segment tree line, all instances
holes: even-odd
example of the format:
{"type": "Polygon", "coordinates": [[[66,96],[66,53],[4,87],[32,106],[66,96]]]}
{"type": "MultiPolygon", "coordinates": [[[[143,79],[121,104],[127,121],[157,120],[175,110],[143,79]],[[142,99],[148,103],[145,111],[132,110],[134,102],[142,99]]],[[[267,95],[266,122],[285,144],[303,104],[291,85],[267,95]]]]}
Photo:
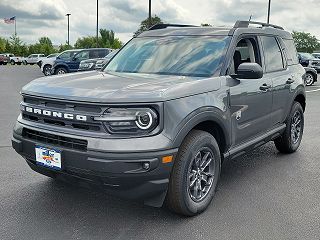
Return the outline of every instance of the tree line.
{"type": "MultiPolygon", "coordinates": [[[[26,45],[16,34],[7,39],[0,37],[0,53],[7,52],[22,56],[27,56],[34,53],[41,53],[47,55],[54,53],[63,51],[74,48],[90,48],[97,47],[96,36],[89,36],[78,38],[73,47],[67,44],[61,44],[58,49],[54,48],[51,40],[47,37],[41,37],[36,44],[26,45]]],[[[307,32],[303,32],[293,31],[292,35],[298,52],[307,52],[311,53],[315,51],[320,50],[320,44],[318,39],[312,34],[307,32]]],[[[98,47],[101,47],[117,49],[121,47],[122,43],[119,39],[115,37],[114,30],[100,29],[100,35],[98,38],[98,47]]],[[[137,31],[134,32],[133,36],[137,36],[142,32],[148,30],[152,26],[156,24],[161,24],[165,22],[162,19],[156,15],[151,18],[150,22],[148,18],[142,21],[137,31]]],[[[202,23],[201,26],[213,26],[210,24],[206,23],[202,23]]]]}
{"type": "MultiPolygon", "coordinates": [[[[18,56],[26,56],[37,53],[42,54],[48,55],[53,53],[62,52],[69,49],[76,48],[80,49],[83,48],[92,48],[97,47],[97,42],[95,36],[87,36],[79,38],[77,40],[73,46],[66,44],[62,44],[57,48],[54,47],[52,42],[49,37],[43,37],[39,38],[37,42],[33,44],[28,45],[22,41],[18,35],[13,35],[8,39],[0,37],[0,53],[12,53],[18,56]]],[[[115,37],[114,30],[100,29],[100,35],[98,38],[98,47],[107,48],[117,49],[121,47],[122,43],[119,39],[115,37]]]]}

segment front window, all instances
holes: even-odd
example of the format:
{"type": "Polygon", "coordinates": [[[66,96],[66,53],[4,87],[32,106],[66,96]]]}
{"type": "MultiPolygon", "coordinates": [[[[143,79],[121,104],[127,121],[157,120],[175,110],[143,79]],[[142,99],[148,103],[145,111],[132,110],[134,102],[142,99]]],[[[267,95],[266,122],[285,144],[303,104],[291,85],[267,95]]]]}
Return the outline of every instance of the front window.
{"type": "Polygon", "coordinates": [[[129,42],[112,60],[103,71],[110,72],[139,73],[152,74],[175,75],[202,77],[208,77],[217,74],[221,67],[224,54],[229,41],[230,37],[226,36],[195,37],[185,36],[171,36],[158,38],[152,37],[140,38],[136,38],[129,42]]]}
{"type": "Polygon", "coordinates": [[[58,58],[63,59],[67,59],[71,58],[78,52],[80,51],[64,51],[66,52],[62,52],[58,57],[58,58]]]}

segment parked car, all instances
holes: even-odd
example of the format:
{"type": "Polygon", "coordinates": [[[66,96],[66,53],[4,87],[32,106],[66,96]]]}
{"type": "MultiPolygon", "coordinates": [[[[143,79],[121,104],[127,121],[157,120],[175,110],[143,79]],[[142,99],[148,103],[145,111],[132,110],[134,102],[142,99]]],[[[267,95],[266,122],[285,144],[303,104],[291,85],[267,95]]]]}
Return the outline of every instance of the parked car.
{"type": "Polygon", "coordinates": [[[320,59],[315,58],[312,54],[308,53],[298,52],[298,56],[299,62],[303,67],[310,67],[314,68],[318,73],[320,70],[320,59]]]}
{"type": "MultiPolygon", "coordinates": [[[[21,92],[23,101],[16,107],[22,110],[13,129],[12,145],[34,171],[60,180],[94,183],[114,195],[140,201],[148,205],[160,207],[164,202],[174,212],[188,216],[200,214],[209,206],[216,192],[222,163],[248,152],[270,141],[274,141],[276,147],[279,152],[288,154],[297,151],[303,136],[306,96],[303,78],[305,71],[298,61],[292,35],[281,27],[265,23],[245,21],[239,21],[231,28],[201,27],[164,24],[156,25],[129,41],[108,64],[102,71],[84,72],[70,75],[45,77],[35,80],[23,87],[21,92]]],[[[89,58],[90,52],[78,52],[74,59],[89,58]]]]}
{"type": "Polygon", "coordinates": [[[51,73],[54,74],[63,74],[78,71],[79,67],[81,61],[90,59],[99,58],[106,56],[110,51],[110,49],[106,48],[92,48],[90,49],[84,49],[75,54],[73,57],[66,59],[56,59],[52,67],[51,73]]]}
{"type": "Polygon", "coordinates": [[[100,59],[98,59],[95,65],[95,69],[98,70],[102,69],[102,67],[103,67],[116,55],[119,50],[120,49],[115,49],[117,50],[114,50],[106,56],[104,58],[100,59]]]}
{"type": "Polygon", "coordinates": [[[26,59],[25,57],[22,62],[23,62],[24,65],[30,64],[31,65],[37,64],[40,61],[46,58],[44,54],[33,54],[29,55],[26,59]]]}
{"type": "Polygon", "coordinates": [[[51,54],[44,58],[38,61],[37,64],[39,67],[40,68],[41,68],[43,61],[47,59],[56,58],[56,56],[60,53],[53,53],[55,54],[51,54]]]}
{"type": "Polygon", "coordinates": [[[15,65],[16,64],[21,65],[22,61],[23,58],[18,56],[13,55],[15,54],[10,53],[6,53],[3,55],[5,55],[10,58],[10,61],[9,61],[11,65],[15,65]]]}
{"type": "Polygon", "coordinates": [[[320,53],[319,53],[315,52],[317,53],[312,53],[313,57],[318,58],[316,59],[320,59],[320,53]]]}
{"type": "Polygon", "coordinates": [[[56,59],[60,59],[65,60],[72,58],[74,55],[75,54],[81,50],[82,49],[74,49],[72,50],[67,50],[57,55],[57,56],[45,59],[42,60],[41,69],[45,76],[47,76],[51,75],[51,69],[56,59]]]}
{"type": "Polygon", "coordinates": [[[9,57],[5,54],[0,54],[0,65],[5,65],[10,62],[10,57],[9,57]]]}
{"type": "Polygon", "coordinates": [[[317,71],[313,68],[309,67],[305,67],[306,74],[305,77],[305,84],[306,86],[310,86],[314,84],[316,81],[317,83],[317,78],[318,76],[317,71]]]}

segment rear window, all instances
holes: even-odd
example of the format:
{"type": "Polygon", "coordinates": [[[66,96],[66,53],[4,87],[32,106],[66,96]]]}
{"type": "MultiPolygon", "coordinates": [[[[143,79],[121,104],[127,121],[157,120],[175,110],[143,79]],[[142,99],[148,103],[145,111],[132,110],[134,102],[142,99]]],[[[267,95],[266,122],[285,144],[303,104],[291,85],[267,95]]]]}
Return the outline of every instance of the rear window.
{"type": "Polygon", "coordinates": [[[285,43],[285,48],[286,52],[288,65],[290,65],[299,64],[296,48],[293,40],[285,39],[283,39],[284,45],[285,43]]]}

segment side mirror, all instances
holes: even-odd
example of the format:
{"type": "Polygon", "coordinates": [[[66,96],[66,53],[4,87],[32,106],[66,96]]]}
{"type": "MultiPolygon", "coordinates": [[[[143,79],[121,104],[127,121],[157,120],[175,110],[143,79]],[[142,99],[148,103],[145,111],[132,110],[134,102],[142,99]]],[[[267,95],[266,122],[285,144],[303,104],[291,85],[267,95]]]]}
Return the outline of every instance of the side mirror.
{"type": "Polygon", "coordinates": [[[232,76],[240,79],[259,79],[263,77],[263,70],[261,66],[259,64],[255,63],[243,63],[239,65],[239,66],[236,74],[232,76]]]}

